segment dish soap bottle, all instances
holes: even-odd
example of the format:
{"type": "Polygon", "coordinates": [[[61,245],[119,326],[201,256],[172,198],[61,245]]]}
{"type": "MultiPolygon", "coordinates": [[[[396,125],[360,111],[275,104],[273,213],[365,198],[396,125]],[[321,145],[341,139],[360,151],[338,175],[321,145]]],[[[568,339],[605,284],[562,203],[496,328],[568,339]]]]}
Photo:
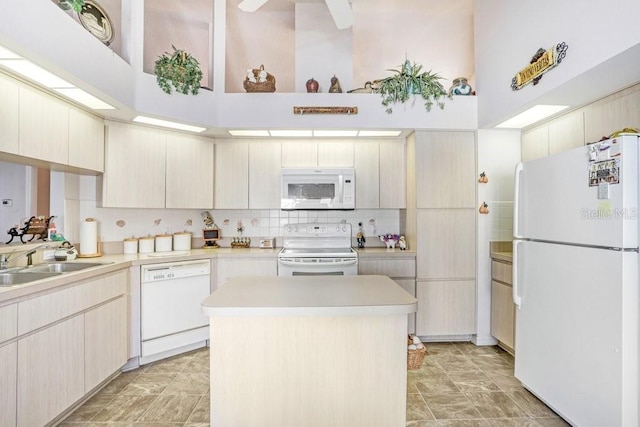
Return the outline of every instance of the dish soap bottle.
{"type": "Polygon", "coordinates": [[[55,223],[52,220],[49,224],[49,227],[47,231],[47,239],[48,241],[52,241],[55,240],[57,233],[57,231],[55,223]]]}

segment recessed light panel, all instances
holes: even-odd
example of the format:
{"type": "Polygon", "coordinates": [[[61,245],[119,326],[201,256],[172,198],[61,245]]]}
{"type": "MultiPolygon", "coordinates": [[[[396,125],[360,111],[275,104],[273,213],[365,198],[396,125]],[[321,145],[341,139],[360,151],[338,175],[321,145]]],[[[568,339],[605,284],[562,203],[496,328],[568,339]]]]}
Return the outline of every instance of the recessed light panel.
{"type": "Polygon", "coordinates": [[[48,88],[71,88],[75,86],[73,85],[50,72],[36,65],[29,61],[22,59],[0,59],[0,65],[1,65],[10,69],[15,72],[48,88]]]}
{"type": "Polygon", "coordinates": [[[53,90],[71,99],[92,109],[97,110],[116,109],[112,106],[92,95],[79,88],[59,88],[53,90]]]}
{"type": "Polygon", "coordinates": [[[254,137],[268,137],[270,136],[269,131],[265,130],[228,130],[229,134],[233,136],[254,137]]]}
{"type": "Polygon", "coordinates": [[[158,126],[187,131],[199,133],[206,130],[206,128],[199,127],[180,123],[174,122],[158,119],[142,116],[138,116],[133,119],[134,123],[135,122],[143,123],[158,126]]]}
{"type": "Polygon", "coordinates": [[[363,130],[359,131],[358,136],[363,137],[395,137],[400,135],[402,131],[398,130],[363,130]]]}
{"type": "Polygon", "coordinates": [[[270,135],[274,137],[312,137],[313,135],[312,130],[270,130],[270,135]]]}
{"type": "Polygon", "coordinates": [[[23,58],[19,55],[0,45],[0,59],[21,59],[23,58]]]}
{"type": "Polygon", "coordinates": [[[313,130],[313,136],[318,137],[353,137],[357,136],[358,132],[357,130],[313,130]]]}
{"type": "Polygon", "coordinates": [[[521,129],[529,125],[544,119],[565,109],[569,106],[559,105],[536,105],[510,119],[503,122],[495,126],[497,128],[506,128],[521,129]]]}

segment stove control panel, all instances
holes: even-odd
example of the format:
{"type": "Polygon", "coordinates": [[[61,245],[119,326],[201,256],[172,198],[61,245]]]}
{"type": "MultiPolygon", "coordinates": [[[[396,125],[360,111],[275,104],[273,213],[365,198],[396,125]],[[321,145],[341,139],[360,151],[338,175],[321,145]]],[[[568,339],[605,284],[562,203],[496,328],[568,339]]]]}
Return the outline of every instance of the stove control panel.
{"type": "Polygon", "coordinates": [[[303,237],[351,237],[351,224],[345,223],[308,223],[306,224],[289,224],[284,229],[284,237],[300,238],[303,237]]]}

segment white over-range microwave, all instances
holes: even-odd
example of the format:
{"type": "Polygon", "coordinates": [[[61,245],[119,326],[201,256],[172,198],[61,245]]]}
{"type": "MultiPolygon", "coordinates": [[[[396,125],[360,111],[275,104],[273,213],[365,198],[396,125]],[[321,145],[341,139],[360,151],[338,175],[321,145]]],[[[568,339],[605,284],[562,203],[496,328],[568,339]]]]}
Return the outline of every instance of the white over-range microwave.
{"type": "Polygon", "coordinates": [[[344,210],[355,210],[355,172],[354,168],[336,169],[322,169],[315,168],[293,169],[281,169],[281,195],[281,209],[288,210],[298,209],[303,210],[321,209],[344,210]]]}

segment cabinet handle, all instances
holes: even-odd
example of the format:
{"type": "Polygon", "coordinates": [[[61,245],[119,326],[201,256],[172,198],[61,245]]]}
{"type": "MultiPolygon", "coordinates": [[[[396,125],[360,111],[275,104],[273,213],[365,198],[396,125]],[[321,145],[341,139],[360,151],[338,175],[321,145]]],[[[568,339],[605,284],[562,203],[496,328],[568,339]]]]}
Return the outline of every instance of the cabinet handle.
{"type": "Polygon", "coordinates": [[[519,294],[518,273],[518,265],[519,261],[518,256],[518,249],[522,241],[518,240],[513,240],[513,252],[512,275],[512,295],[513,301],[517,309],[520,310],[522,301],[522,299],[519,294]]]}
{"type": "Polygon", "coordinates": [[[523,170],[523,165],[521,161],[516,165],[515,172],[514,192],[513,221],[513,232],[514,238],[519,239],[523,237],[520,235],[519,226],[519,208],[520,186],[520,177],[523,170]]]}

